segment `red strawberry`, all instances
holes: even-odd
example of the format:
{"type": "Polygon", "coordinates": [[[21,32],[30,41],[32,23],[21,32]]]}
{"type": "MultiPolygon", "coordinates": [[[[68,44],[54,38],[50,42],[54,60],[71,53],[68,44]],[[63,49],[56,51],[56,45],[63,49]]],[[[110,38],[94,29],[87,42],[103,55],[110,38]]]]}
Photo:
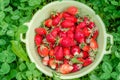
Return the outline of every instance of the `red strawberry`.
{"type": "Polygon", "coordinates": [[[42,35],[46,35],[46,30],[43,28],[36,28],[35,31],[37,34],[42,35]]]}
{"type": "Polygon", "coordinates": [[[88,27],[91,29],[94,27],[95,27],[95,23],[94,22],[90,22],[88,27]]]}
{"type": "Polygon", "coordinates": [[[77,46],[73,46],[71,49],[71,53],[74,55],[78,55],[80,52],[80,48],[77,46]]]}
{"type": "Polygon", "coordinates": [[[49,33],[46,37],[47,41],[51,43],[55,43],[55,38],[50,34],[49,33]]]}
{"type": "Polygon", "coordinates": [[[50,57],[54,57],[54,50],[52,49],[50,49],[49,54],[50,57]]]}
{"type": "Polygon", "coordinates": [[[69,20],[75,23],[77,22],[77,18],[74,16],[69,16],[64,18],[67,20],[69,20]]]}
{"type": "Polygon", "coordinates": [[[59,23],[61,19],[60,17],[55,17],[52,21],[52,25],[55,26],[57,26],[59,23]]]}
{"type": "Polygon", "coordinates": [[[54,52],[56,60],[62,60],[64,56],[63,55],[63,48],[59,46],[55,48],[55,54],[54,52]]]}
{"type": "Polygon", "coordinates": [[[41,46],[37,48],[37,50],[39,54],[41,57],[45,57],[48,56],[49,51],[47,47],[43,45],[41,45],[41,46]]]}
{"type": "Polygon", "coordinates": [[[77,42],[75,40],[71,39],[71,46],[76,46],[77,44],[77,42]]]}
{"type": "Polygon", "coordinates": [[[54,50],[54,54],[57,53],[58,50],[60,46],[55,46],[54,50]]]}
{"type": "Polygon", "coordinates": [[[64,18],[71,16],[69,13],[65,12],[63,12],[62,15],[64,18]]]}
{"type": "Polygon", "coordinates": [[[86,45],[81,49],[84,51],[89,52],[90,50],[90,46],[86,45]]]}
{"type": "Polygon", "coordinates": [[[75,31],[75,26],[72,26],[69,30],[73,32],[75,31]]]}
{"type": "Polygon", "coordinates": [[[84,67],[89,65],[93,62],[91,58],[87,58],[86,60],[85,58],[85,61],[83,65],[84,67]]]}
{"type": "Polygon", "coordinates": [[[67,64],[62,64],[59,69],[59,72],[63,74],[65,74],[70,73],[73,69],[73,67],[71,65],[67,64]]]}
{"type": "Polygon", "coordinates": [[[65,28],[69,28],[73,26],[74,26],[74,22],[73,22],[69,20],[63,20],[63,22],[61,24],[62,27],[65,28]]]}
{"type": "Polygon", "coordinates": [[[72,38],[70,39],[74,39],[74,33],[70,30],[68,31],[67,32],[67,37],[72,38]]]}
{"type": "Polygon", "coordinates": [[[84,59],[88,57],[89,56],[88,52],[84,51],[80,54],[82,54],[82,58],[84,58],[84,59]]]}
{"type": "Polygon", "coordinates": [[[49,46],[51,49],[54,48],[54,43],[49,43],[49,46]]]}
{"type": "Polygon", "coordinates": [[[86,22],[86,24],[89,20],[89,18],[85,16],[84,18],[84,22],[86,22]]]}
{"type": "Polygon", "coordinates": [[[61,28],[57,27],[55,28],[51,31],[51,35],[54,37],[56,37],[58,34],[60,30],[60,29],[61,28]]]}
{"type": "Polygon", "coordinates": [[[62,31],[60,31],[59,35],[62,39],[62,37],[66,37],[67,36],[66,32],[62,31]]]}
{"type": "Polygon", "coordinates": [[[72,72],[74,72],[79,71],[82,66],[82,64],[73,64],[73,67],[72,72]]]}
{"type": "Polygon", "coordinates": [[[67,7],[66,12],[67,12],[72,15],[76,15],[78,12],[78,8],[74,6],[72,6],[68,8],[67,7]]]}
{"type": "Polygon", "coordinates": [[[63,63],[64,64],[69,64],[69,60],[64,58],[63,63]]]}
{"type": "Polygon", "coordinates": [[[68,47],[73,46],[73,42],[74,43],[72,39],[68,37],[65,37],[61,39],[60,44],[60,45],[64,47],[68,47]]]}
{"type": "Polygon", "coordinates": [[[64,57],[67,59],[70,59],[72,56],[70,52],[70,48],[63,48],[64,57]]]}
{"type": "Polygon", "coordinates": [[[78,61],[83,64],[85,61],[83,58],[77,58],[78,61]]]}
{"type": "Polygon", "coordinates": [[[86,27],[87,26],[85,22],[80,22],[77,27],[77,29],[81,29],[86,27]]]}
{"type": "Polygon", "coordinates": [[[90,43],[90,47],[94,50],[98,48],[98,45],[95,39],[91,38],[90,43]]]}
{"type": "Polygon", "coordinates": [[[37,47],[42,43],[42,38],[43,40],[42,36],[41,36],[38,34],[36,34],[34,40],[37,47]]]}
{"type": "Polygon", "coordinates": [[[48,65],[49,60],[49,56],[44,57],[42,60],[42,62],[44,65],[48,65]]]}
{"type": "Polygon", "coordinates": [[[44,23],[46,27],[52,27],[52,19],[48,19],[44,21],[46,22],[44,23]]]}
{"type": "Polygon", "coordinates": [[[88,37],[90,34],[90,32],[86,26],[84,29],[83,27],[83,32],[86,37],[88,37]]]}
{"type": "Polygon", "coordinates": [[[85,42],[85,37],[84,33],[80,30],[76,30],[75,35],[75,40],[80,43],[85,42]]]}
{"type": "Polygon", "coordinates": [[[96,30],[93,35],[93,39],[96,39],[97,38],[99,34],[98,30],[96,30]]]}
{"type": "Polygon", "coordinates": [[[49,65],[52,69],[56,69],[57,65],[57,64],[54,58],[50,58],[48,63],[49,65]]]}

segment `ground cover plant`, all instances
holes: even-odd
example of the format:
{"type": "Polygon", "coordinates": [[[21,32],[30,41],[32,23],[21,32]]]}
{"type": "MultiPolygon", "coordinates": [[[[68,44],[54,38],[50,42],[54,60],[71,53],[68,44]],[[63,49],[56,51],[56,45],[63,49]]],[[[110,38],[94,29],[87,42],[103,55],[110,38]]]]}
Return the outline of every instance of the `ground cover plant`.
{"type": "MultiPolygon", "coordinates": [[[[27,27],[24,26],[23,23],[28,22],[32,17],[35,12],[39,9],[40,9],[47,4],[56,0],[0,0],[0,80],[60,80],[58,75],[55,72],[53,78],[45,75],[38,70],[36,68],[34,64],[35,63],[31,63],[27,55],[26,49],[25,48],[25,44],[20,41],[20,33],[24,33],[27,31],[27,27]]],[[[107,32],[113,35],[114,39],[114,45],[112,46],[112,50],[111,54],[107,55],[105,55],[101,63],[96,68],[96,69],[87,75],[83,77],[75,79],[72,80],[120,80],[120,35],[120,1],[118,0],[76,0],[84,3],[92,8],[96,13],[100,15],[105,24],[107,32]]],[[[110,44],[111,43],[108,43],[107,48],[109,48],[110,44]]],[[[58,0],[61,1],[63,0],[58,0]]]]}

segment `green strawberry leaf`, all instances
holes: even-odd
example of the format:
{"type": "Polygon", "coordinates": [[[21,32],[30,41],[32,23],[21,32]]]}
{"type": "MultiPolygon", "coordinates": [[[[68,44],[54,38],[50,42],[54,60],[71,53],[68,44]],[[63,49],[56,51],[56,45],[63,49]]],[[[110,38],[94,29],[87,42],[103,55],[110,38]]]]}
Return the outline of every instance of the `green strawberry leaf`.
{"type": "Polygon", "coordinates": [[[81,63],[79,60],[78,61],[76,57],[75,57],[71,59],[71,62],[74,63],[81,63]]]}

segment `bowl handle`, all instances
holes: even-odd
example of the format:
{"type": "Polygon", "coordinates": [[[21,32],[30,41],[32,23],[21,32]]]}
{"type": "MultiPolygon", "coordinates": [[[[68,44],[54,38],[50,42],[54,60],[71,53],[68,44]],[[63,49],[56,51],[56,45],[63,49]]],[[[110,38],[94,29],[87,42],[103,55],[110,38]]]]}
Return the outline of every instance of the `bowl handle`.
{"type": "MultiPolygon", "coordinates": [[[[24,43],[26,43],[26,39],[23,38],[23,34],[21,32],[20,36],[20,40],[24,43]]],[[[29,26],[29,22],[23,24],[26,25],[28,28],[29,26]]]]}
{"type": "Polygon", "coordinates": [[[110,54],[111,53],[111,49],[113,44],[113,36],[111,35],[106,33],[106,38],[110,38],[110,42],[111,46],[110,46],[109,50],[106,51],[105,49],[105,54],[110,54]]]}

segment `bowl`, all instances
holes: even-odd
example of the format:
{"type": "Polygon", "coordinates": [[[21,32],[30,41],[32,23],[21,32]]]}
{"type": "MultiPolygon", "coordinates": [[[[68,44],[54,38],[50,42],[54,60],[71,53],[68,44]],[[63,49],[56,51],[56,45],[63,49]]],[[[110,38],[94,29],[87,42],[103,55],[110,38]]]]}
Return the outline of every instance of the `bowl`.
{"type": "Polygon", "coordinates": [[[33,17],[30,21],[24,24],[28,26],[28,31],[26,33],[26,37],[24,40],[22,37],[22,33],[21,36],[21,41],[25,43],[26,44],[26,48],[28,53],[28,55],[31,61],[35,63],[36,67],[42,72],[47,75],[52,77],[53,76],[52,72],[55,71],[46,66],[41,63],[41,59],[36,50],[34,40],[35,33],[34,29],[40,26],[41,22],[48,18],[50,15],[51,11],[56,11],[60,12],[69,7],[70,6],[74,6],[80,9],[80,13],[82,16],[87,15],[88,15],[92,18],[90,19],[93,20],[98,28],[99,32],[99,35],[97,39],[99,47],[98,49],[98,53],[96,55],[95,61],[93,63],[77,72],[66,74],[60,74],[60,78],[63,79],[71,79],[81,77],[89,73],[95,69],[99,64],[102,60],[104,55],[107,54],[111,53],[111,46],[106,52],[107,38],[110,38],[110,43],[113,44],[113,39],[112,35],[106,33],[105,25],[104,24],[100,17],[94,12],[91,8],[84,4],[76,1],[69,0],[66,0],[62,1],[55,1],[50,3],[45,6],[40,10],[39,10],[35,13],[33,17]]]}

